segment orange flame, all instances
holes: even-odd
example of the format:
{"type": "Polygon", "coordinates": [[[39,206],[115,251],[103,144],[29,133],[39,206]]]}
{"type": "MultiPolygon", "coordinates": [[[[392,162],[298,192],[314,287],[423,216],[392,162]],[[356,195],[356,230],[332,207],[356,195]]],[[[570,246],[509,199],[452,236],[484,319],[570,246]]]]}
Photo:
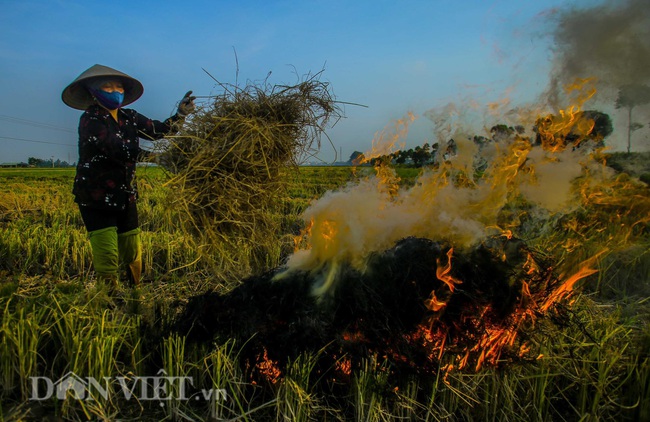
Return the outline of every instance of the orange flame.
{"type": "Polygon", "coordinates": [[[281,374],[281,372],[278,366],[278,362],[273,360],[269,359],[267,350],[264,347],[263,356],[257,356],[258,363],[257,361],[256,367],[261,374],[265,376],[267,380],[273,384],[277,383],[281,374]]]}
{"type": "Polygon", "coordinates": [[[345,331],[342,336],[344,341],[351,342],[362,342],[366,340],[365,336],[360,332],[353,332],[345,331]]]}
{"type": "Polygon", "coordinates": [[[425,306],[430,310],[437,312],[439,311],[446,306],[447,302],[441,301],[436,297],[435,291],[432,291],[430,297],[430,298],[425,301],[425,306]]]}
{"type": "MultiPolygon", "coordinates": [[[[581,263],[578,272],[567,278],[565,282],[548,296],[540,308],[544,311],[546,311],[555,303],[570,296],[573,292],[574,285],[581,279],[598,272],[597,269],[590,268],[601,255],[608,250],[605,249],[587,260],[581,263]]],[[[560,278],[564,278],[561,275],[560,278]]]]}
{"type": "Polygon", "coordinates": [[[310,236],[311,236],[311,232],[314,225],[314,220],[312,217],[309,222],[304,229],[301,230],[301,233],[293,238],[294,244],[294,253],[298,251],[302,246],[304,240],[310,236]]]}
{"type": "Polygon", "coordinates": [[[583,138],[591,132],[594,127],[595,123],[592,119],[587,119],[582,116],[581,110],[584,103],[595,95],[596,91],[594,86],[595,82],[595,78],[586,78],[582,79],[576,79],[574,83],[565,86],[565,90],[568,94],[572,94],[576,97],[571,101],[574,105],[572,105],[565,110],[559,110],[559,116],[549,115],[539,120],[537,126],[538,133],[540,136],[543,148],[548,151],[557,152],[564,150],[567,145],[567,136],[571,134],[577,138],[574,144],[576,146],[580,143],[583,138]]]}
{"type": "Polygon", "coordinates": [[[350,358],[346,357],[340,359],[335,362],[335,366],[336,370],[347,376],[351,375],[352,370],[352,366],[350,358]]]}
{"type": "Polygon", "coordinates": [[[451,264],[451,260],[453,252],[453,248],[450,248],[447,253],[448,261],[446,266],[441,267],[439,259],[436,271],[436,277],[441,281],[445,283],[449,288],[451,292],[453,292],[456,284],[462,284],[462,281],[454,278],[450,273],[452,267],[451,264]]]}
{"type": "MultiPolygon", "coordinates": [[[[531,275],[537,272],[539,272],[539,267],[535,261],[530,253],[527,255],[527,259],[523,266],[524,269],[527,275],[531,275]]],[[[528,285],[524,280],[524,285],[527,292],[530,297],[530,293],[528,289],[528,285]]]]}

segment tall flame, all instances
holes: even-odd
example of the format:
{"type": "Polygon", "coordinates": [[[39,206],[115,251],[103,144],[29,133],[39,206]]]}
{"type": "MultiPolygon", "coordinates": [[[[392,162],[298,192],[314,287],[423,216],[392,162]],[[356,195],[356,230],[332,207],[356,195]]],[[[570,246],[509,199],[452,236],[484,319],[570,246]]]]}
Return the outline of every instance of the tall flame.
{"type": "Polygon", "coordinates": [[[405,139],[409,129],[410,124],[417,118],[413,112],[408,112],[403,118],[397,119],[394,123],[392,128],[388,126],[381,131],[376,133],[372,141],[372,146],[371,150],[365,153],[361,159],[353,164],[359,165],[369,162],[373,159],[381,156],[388,155],[396,151],[405,147],[405,139]]]}
{"type": "Polygon", "coordinates": [[[454,292],[455,284],[460,284],[463,282],[456,279],[450,274],[452,266],[451,264],[451,260],[453,253],[453,248],[450,248],[447,254],[448,262],[443,268],[440,264],[440,262],[438,259],[438,265],[436,269],[436,276],[439,280],[444,282],[452,293],[454,292]]]}

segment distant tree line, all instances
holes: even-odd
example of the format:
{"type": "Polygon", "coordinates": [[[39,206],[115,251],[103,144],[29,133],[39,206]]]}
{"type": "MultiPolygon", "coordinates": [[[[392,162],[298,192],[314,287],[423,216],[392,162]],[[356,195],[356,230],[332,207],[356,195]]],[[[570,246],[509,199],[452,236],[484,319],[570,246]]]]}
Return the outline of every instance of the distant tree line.
{"type": "Polygon", "coordinates": [[[53,167],[57,168],[68,167],[72,167],[76,164],[71,164],[66,161],[62,161],[59,159],[54,160],[52,159],[47,160],[34,157],[29,157],[27,161],[27,167],[38,167],[42,168],[53,167]]]}
{"type": "MultiPolygon", "coordinates": [[[[539,118],[533,127],[534,139],[529,139],[533,145],[540,145],[544,143],[551,147],[558,145],[565,145],[572,148],[579,148],[583,142],[591,141],[595,147],[604,147],[604,139],[612,133],[613,128],[610,116],[604,113],[594,110],[579,111],[574,117],[574,121],[571,125],[564,123],[565,118],[561,116],[550,115],[539,118]]],[[[383,163],[413,167],[420,167],[433,164],[439,159],[443,159],[456,154],[456,143],[454,139],[450,139],[441,147],[445,149],[441,151],[439,143],[429,144],[428,142],[410,149],[397,151],[391,154],[381,156],[366,160],[362,152],[356,151],[351,154],[349,161],[350,165],[375,165],[383,163]]],[[[490,128],[490,137],[477,135],[473,136],[472,141],[481,147],[491,142],[501,142],[515,136],[524,137],[525,128],[521,126],[510,126],[503,124],[498,124],[490,128]]]]}

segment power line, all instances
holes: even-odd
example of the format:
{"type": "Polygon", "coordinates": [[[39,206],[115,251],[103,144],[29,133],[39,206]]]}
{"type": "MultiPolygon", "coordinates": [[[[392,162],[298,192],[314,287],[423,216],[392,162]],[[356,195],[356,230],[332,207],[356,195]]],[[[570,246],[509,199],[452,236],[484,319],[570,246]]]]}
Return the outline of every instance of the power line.
{"type": "Polygon", "coordinates": [[[48,144],[57,145],[72,146],[76,146],[78,145],[53,142],[43,141],[29,139],[10,137],[0,136],[0,139],[9,140],[37,143],[48,144]]]}
{"type": "Polygon", "coordinates": [[[40,122],[24,119],[6,115],[0,115],[0,120],[6,121],[8,122],[21,124],[30,126],[35,127],[55,130],[67,132],[72,133],[76,133],[72,129],[47,123],[40,122]]]}

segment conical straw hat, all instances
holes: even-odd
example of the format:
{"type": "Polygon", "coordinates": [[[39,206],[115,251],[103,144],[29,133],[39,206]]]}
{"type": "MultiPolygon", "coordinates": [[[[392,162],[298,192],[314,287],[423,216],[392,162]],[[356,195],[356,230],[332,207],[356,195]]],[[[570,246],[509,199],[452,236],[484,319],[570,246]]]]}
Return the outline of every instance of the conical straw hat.
{"type": "Polygon", "coordinates": [[[75,109],[84,110],[94,103],[93,97],[87,88],[87,84],[94,79],[106,78],[107,76],[114,77],[121,80],[124,88],[124,100],[122,106],[124,106],[134,102],[143,94],[144,90],[143,86],[139,81],[124,73],[103,65],[96,64],[81,74],[70,84],[62,91],[62,99],[65,104],[75,109]]]}

